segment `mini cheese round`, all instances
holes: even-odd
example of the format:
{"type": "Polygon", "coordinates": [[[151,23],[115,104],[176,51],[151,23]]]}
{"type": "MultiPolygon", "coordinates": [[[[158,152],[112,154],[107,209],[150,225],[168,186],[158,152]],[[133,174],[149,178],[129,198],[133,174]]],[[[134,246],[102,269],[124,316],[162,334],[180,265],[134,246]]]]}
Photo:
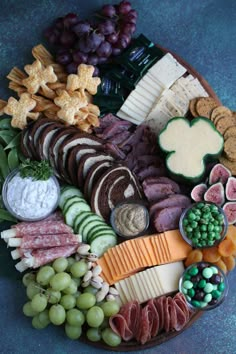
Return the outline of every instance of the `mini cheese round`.
{"type": "Polygon", "coordinates": [[[194,183],[199,182],[204,175],[206,160],[211,157],[214,158],[219,156],[223,150],[224,140],[221,134],[216,129],[214,125],[210,120],[203,117],[198,117],[190,121],[183,117],[175,117],[170,120],[160,134],[158,140],[160,148],[167,153],[166,160],[166,165],[171,175],[175,176],[178,180],[185,180],[185,182],[194,183]]]}

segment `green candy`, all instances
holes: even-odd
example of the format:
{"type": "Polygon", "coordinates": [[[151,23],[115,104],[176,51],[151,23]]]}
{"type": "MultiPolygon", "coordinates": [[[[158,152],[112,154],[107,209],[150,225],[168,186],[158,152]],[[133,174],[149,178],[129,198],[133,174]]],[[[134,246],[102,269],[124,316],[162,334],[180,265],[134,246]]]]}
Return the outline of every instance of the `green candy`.
{"type": "Polygon", "coordinates": [[[189,269],[188,273],[193,276],[197,275],[199,271],[197,267],[193,267],[189,269]]]}
{"type": "Polygon", "coordinates": [[[201,279],[198,283],[198,287],[201,288],[205,288],[206,284],[206,280],[205,279],[201,279]]]}
{"type": "Polygon", "coordinates": [[[203,301],[201,301],[200,304],[200,308],[203,308],[207,306],[209,304],[207,302],[203,301]]]}
{"type": "Polygon", "coordinates": [[[204,288],[204,292],[208,294],[208,293],[212,293],[214,291],[213,288],[213,284],[209,283],[207,283],[204,288]]]}
{"type": "Polygon", "coordinates": [[[193,304],[191,305],[198,308],[201,307],[201,303],[200,302],[196,300],[192,300],[191,304],[193,304]]]}
{"type": "Polygon", "coordinates": [[[187,280],[183,282],[183,287],[186,289],[191,289],[193,287],[193,283],[191,281],[187,280]]]}
{"type": "Polygon", "coordinates": [[[220,298],[220,297],[222,293],[221,292],[217,290],[213,290],[211,294],[212,294],[212,297],[216,299],[220,298]]]}
{"type": "Polygon", "coordinates": [[[185,280],[190,280],[191,279],[191,275],[187,274],[185,274],[184,279],[185,280]]]}
{"type": "Polygon", "coordinates": [[[225,289],[225,284],[226,283],[222,282],[218,285],[217,289],[221,292],[223,292],[225,289]]]}
{"type": "Polygon", "coordinates": [[[188,294],[188,290],[183,287],[182,290],[183,294],[186,295],[188,294]]]}
{"type": "Polygon", "coordinates": [[[204,298],[204,302],[209,303],[212,299],[212,294],[208,293],[210,294],[206,294],[204,298]]]}
{"type": "Polygon", "coordinates": [[[210,267],[213,273],[214,274],[218,274],[218,269],[216,267],[212,266],[210,267]]]}
{"type": "Polygon", "coordinates": [[[192,298],[195,294],[195,290],[192,288],[187,291],[187,292],[190,298],[191,297],[192,298]]]}
{"type": "Polygon", "coordinates": [[[208,268],[203,269],[202,276],[203,274],[204,278],[208,279],[212,277],[213,273],[213,272],[210,267],[206,267],[208,268]]]}

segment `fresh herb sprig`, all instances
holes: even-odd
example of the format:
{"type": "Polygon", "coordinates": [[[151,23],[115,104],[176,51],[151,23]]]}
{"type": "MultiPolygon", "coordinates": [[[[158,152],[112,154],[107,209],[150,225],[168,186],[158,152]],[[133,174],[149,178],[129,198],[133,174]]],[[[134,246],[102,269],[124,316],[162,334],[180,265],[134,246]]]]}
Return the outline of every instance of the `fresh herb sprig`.
{"type": "Polygon", "coordinates": [[[43,160],[39,162],[37,161],[32,161],[28,159],[27,159],[19,165],[20,176],[23,178],[30,177],[34,180],[47,180],[53,175],[53,171],[49,164],[47,160],[43,160]]]}

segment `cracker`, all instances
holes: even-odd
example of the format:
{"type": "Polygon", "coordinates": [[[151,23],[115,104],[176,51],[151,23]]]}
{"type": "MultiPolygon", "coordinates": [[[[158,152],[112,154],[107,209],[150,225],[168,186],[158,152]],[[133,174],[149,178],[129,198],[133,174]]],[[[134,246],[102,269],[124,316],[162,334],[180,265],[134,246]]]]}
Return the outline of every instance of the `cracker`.
{"type": "Polygon", "coordinates": [[[0,116],[4,114],[4,108],[7,104],[7,102],[1,99],[0,100],[0,116]]]}
{"type": "Polygon", "coordinates": [[[36,105],[36,101],[32,99],[30,95],[27,93],[23,93],[18,102],[14,97],[10,97],[7,104],[4,109],[4,113],[8,114],[8,115],[12,116],[11,125],[15,128],[23,129],[26,127],[27,123],[27,117],[32,118],[30,119],[36,120],[40,114],[31,112],[35,107],[36,105]]]}
{"type": "Polygon", "coordinates": [[[218,117],[223,116],[231,116],[232,114],[231,110],[228,108],[224,106],[219,106],[215,108],[214,108],[211,113],[210,119],[215,123],[215,119],[218,119],[218,117]]]}
{"type": "Polygon", "coordinates": [[[198,99],[198,100],[195,107],[197,114],[198,112],[198,116],[200,116],[205,117],[210,119],[211,113],[212,112],[214,108],[218,107],[220,104],[214,99],[210,97],[205,97],[198,99]]]}
{"type": "Polygon", "coordinates": [[[227,128],[224,134],[224,138],[225,140],[229,138],[230,137],[235,137],[236,139],[236,125],[232,126],[229,126],[231,127],[227,128]]]}
{"type": "Polygon", "coordinates": [[[77,74],[72,74],[68,75],[66,89],[71,91],[75,91],[79,89],[82,90],[87,90],[90,94],[95,95],[97,92],[97,88],[98,86],[101,82],[100,78],[96,77],[93,77],[94,70],[94,66],[83,64],[78,65],[77,74]]]}
{"type": "Polygon", "coordinates": [[[221,118],[220,118],[216,124],[216,127],[219,132],[223,135],[230,126],[234,126],[236,123],[236,118],[232,116],[226,116],[221,118]]]}
{"type": "Polygon", "coordinates": [[[57,81],[57,77],[55,73],[54,72],[53,67],[49,65],[48,67],[43,66],[41,62],[37,59],[32,65],[26,65],[24,68],[26,72],[26,73],[30,76],[25,79],[22,80],[22,83],[27,89],[30,94],[34,94],[38,92],[40,88],[41,88],[44,94],[48,97],[55,97],[55,95],[54,91],[50,89],[47,85],[47,83],[54,83],[57,81]]]}
{"type": "Polygon", "coordinates": [[[217,125],[218,121],[222,118],[230,117],[232,115],[222,115],[220,114],[216,116],[214,120],[214,124],[217,125]]]}
{"type": "Polygon", "coordinates": [[[236,162],[236,137],[230,137],[225,141],[224,146],[224,150],[226,158],[230,161],[235,162],[236,162]]]}
{"type": "Polygon", "coordinates": [[[61,92],[60,96],[56,97],[54,100],[55,104],[61,108],[57,113],[58,117],[63,120],[67,123],[72,125],[74,124],[76,119],[76,115],[79,114],[81,108],[86,107],[87,105],[87,100],[85,96],[80,92],[76,91],[77,92],[71,92],[70,94],[66,91],[65,90],[61,92]]]}
{"type": "Polygon", "coordinates": [[[198,98],[193,98],[195,99],[191,99],[189,105],[189,109],[193,117],[197,117],[198,115],[198,114],[195,108],[196,104],[198,100],[198,98]]]}
{"type": "Polygon", "coordinates": [[[226,157],[227,156],[222,155],[219,159],[220,163],[222,164],[231,171],[232,175],[236,175],[236,162],[229,161],[226,157]]]}

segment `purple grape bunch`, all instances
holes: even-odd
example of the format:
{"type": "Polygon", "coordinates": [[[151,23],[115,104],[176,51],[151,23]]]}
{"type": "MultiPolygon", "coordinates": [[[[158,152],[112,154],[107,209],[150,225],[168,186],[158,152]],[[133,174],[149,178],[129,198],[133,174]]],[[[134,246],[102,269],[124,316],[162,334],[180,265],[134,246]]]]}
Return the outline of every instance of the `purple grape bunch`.
{"type": "Polygon", "coordinates": [[[56,19],[51,27],[47,28],[44,33],[45,36],[49,42],[56,47],[56,61],[65,67],[68,73],[75,73],[79,64],[83,63],[95,66],[95,74],[99,74],[98,66],[108,61],[113,57],[119,55],[123,50],[127,48],[131,41],[132,36],[136,29],[137,13],[132,7],[131,2],[123,0],[118,5],[104,5],[96,18],[100,19],[96,21],[82,20],[74,13],[70,13],[63,17],[56,19]]]}

